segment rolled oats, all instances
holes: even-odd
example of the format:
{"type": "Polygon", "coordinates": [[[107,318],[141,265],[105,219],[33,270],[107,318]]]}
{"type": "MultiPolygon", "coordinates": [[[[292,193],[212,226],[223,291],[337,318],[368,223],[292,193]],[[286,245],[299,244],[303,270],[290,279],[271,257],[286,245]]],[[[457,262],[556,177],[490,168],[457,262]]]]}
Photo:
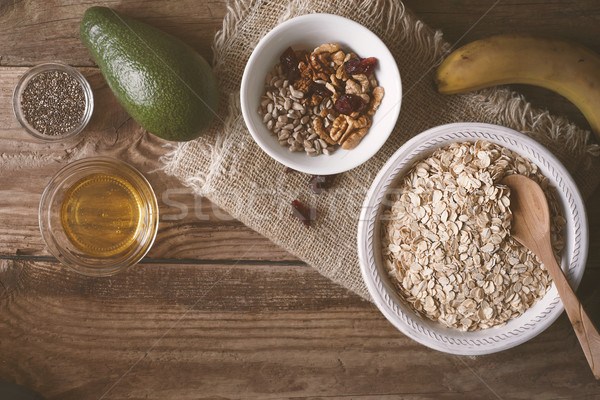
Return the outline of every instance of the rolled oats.
{"type": "Polygon", "coordinates": [[[391,207],[384,211],[382,219],[382,253],[387,270],[400,295],[417,313],[449,327],[471,331],[502,325],[523,313],[542,297],[550,287],[551,280],[545,268],[536,256],[511,237],[510,189],[499,183],[505,175],[520,173],[537,181],[544,190],[548,199],[552,218],[551,231],[553,247],[558,257],[564,244],[563,235],[565,221],[561,214],[555,191],[533,163],[503,147],[487,142],[478,141],[474,143],[456,143],[439,150],[413,167],[389,197],[391,207]]]}

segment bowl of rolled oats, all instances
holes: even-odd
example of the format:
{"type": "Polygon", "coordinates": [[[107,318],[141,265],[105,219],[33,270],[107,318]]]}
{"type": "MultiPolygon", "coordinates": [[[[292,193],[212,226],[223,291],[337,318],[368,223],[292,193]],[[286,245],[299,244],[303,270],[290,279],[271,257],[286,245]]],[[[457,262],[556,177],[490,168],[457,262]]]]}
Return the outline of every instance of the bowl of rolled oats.
{"type": "Polygon", "coordinates": [[[434,349],[454,354],[471,355],[487,354],[511,348],[532,338],[550,326],[563,311],[562,303],[548,273],[537,257],[511,237],[510,189],[499,182],[511,173],[526,175],[539,183],[546,195],[550,207],[552,243],[555,255],[573,288],[578,286],[584,271],[588,246],[587,222],[582,198],[571,176],[556,158],[543,146],[527,136],[505,127],[479,123],[457,123],[435,127],[422,133],[404,144],[390,159],[376,177],[365,199],[358,227],[358,250],[363,278],[375,303],[390,322],[409,337],[434,349]]]}
{"type": "Polygon", "coordinates": [[[373,33],[356,22],[339,16],[327,14],[310,14],[291,19],[277,26],[259,42],[247,63],[241,83],[240,96],[243,116],[249,131],[258,145],[274,159],[294,170],[317,175],[328,175],[347,171],[365,162],[381,148],[393,130],[399,114],[402,92],[400,75],[395,60],[383,42],[373,33]]]}

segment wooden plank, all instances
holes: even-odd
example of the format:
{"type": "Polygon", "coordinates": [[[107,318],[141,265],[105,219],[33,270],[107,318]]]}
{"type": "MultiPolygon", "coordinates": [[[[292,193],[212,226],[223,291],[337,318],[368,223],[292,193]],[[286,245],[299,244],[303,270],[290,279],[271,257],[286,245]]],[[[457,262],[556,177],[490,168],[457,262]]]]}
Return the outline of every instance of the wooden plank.
{"type": "MultiPolygon", "coordinates": [[[[600,11],[594,1],[586,0],[575,0],[570,2],[567,8],[562,0],[530,2],[519,0],[489,0],[477,2],[470,0],[443,2],[432,0],[406,0],[405,5],[431,26],[442,30],[449,42],[463,44],[472,40],[498,33],[509,32],[520,32],[550,35],[569,38],[585,44],[600,52],[600,43],[594,39],[600,35],[600,11]]],[[[78,37],[78,28],[83,12],[91,5],[74,0],[52,0],[18,1],[0,2],[0,34],[3,39],[3,45],[0,49],[0,64],[11,66],[31,65],[42,62],[60,60],[72,65],[93,66],[94,62],[78,37]]],[[[221,26],[226,9],[223,1],[217,0],[198,2],[191,0],[172,2],[135,0],[124,3],[113,0],[93,4],[109,6],[172,34],[188,43],[207,59],[211,59],[212,36],[221,26]]],[[[561,114],[582,126],[586,126],[585,120],[579,111],[564,98],[542,89],[519,86],[518,90],[524,93],[534,105],[547,108],[554,113],[561,114]]]]}
{"type": "MultiPolygon", "coordinates": [[[[131,163],[145,173],[155,189],[160,203],[161,223],[158,239],[149,256],[156,258],[190,259],[195,258],[208,260],[221,259],[293,260],[293,256],[233,219],[207,200],[195,196],[175,180],[156,170],[160,167],[159,157],[167,151],[166,142],[144,132],[135,122],[130,119],[115,99],[98,70],[94,68],[81,69],[92,85],[96,101],[96,109],[89,127],[80,137],[65,143],[51,145],[37,141],[25,133],[13,116],[11,105],[12,89],[26,68],[22,67],[0,67],[0,122],[4,128],[0,132],[0,176],[3,194],[0,199],[0,255],[48,255],[38,230],[37,206],[44,187],[55,172],[74,158],[101,155],[113,156],[131,163]],[[240,247],[246,249],[244,254],[239,253],[240,247]]],[[[590,214],[591,243],[600,241],[600,214],[595,207],[588,207],[590,214]]],[[[592,247],[590,255],[590,266],[600,267],[600,249],[592,247]]],[[[600,197],[599,188],[587,204],[598,204],[600,197]]]]}
{"type": "MultiPolygon", "coordinates": [[[[142,132],[117,103],[97,69],[82,69],[92,84],[96,97],[96,112],[86,133],[73,142],[57,145],[40,144],[26,135],[16,122],[10,108],[12,89],[25,68],[1,68],[0,73],[0,121],[4,129],[0,132],[0,147],[2,151],[0,177],[3,181],[6,195],[1,200],[0,217],[8,222],[0,230],[0,254],[10,255],[21,254],[47,255],[38,233],[35,209],[43,187],[53,172],[69,160],[73,150],[85,148],[81,155],[108,154],[127,160],[146,173],[159,167],[158,157],[165,153],[164,142],[142,132]]],[[[209,213],[205,215],[205,207],[197,207],[197,200],[174,182],[158,189],[163,219],[157,245],[150,255],[157,258],[187,258],[226,259],[235,258],[237,249],[253,240],[262,241],[249,255],[248,259],[294,259],[290,255],[236,222],[222,223],[224,215],[208,203],[209,213]]],[[[58,2],[3,2],[0,18],[0,31],[9,44],[2,48],[4,64],[19,65],[43,61],[48,53],[77,65],[90,65],[89,56],[76,35],[65,35],[64,32],[76,31],[78,20],[86,7],[76,1],[58,2]],[[24,33],[34,25],[36,34],[24,33]],[[39,41],[39,34],[43,34],[47,41],[39,41]],[[47,46],[48,40],[61,45],[47,46]]],[[[600,30],[597,8],[590,2],[578,2],[574,5],[579,11],[566,11],[557,0],[544,7],[512,0],[498,4],[463,38],[463,42],[490,34],[501,25],[510,31],[524,25],[542,31],[581,35],[600,30]],[[564,15],[586,15],[582,28],[574,32],[571,20],[564,15]],[[542,11],[544,18],[531,18],[542,11]]],[[[181,37],[205,53],[209,52],[207,25],[217,29],[225,9],[222,1],[205,2],[200,6],[180,2],[176,5],[155,1],[146,2],[142,8],[135,0],[117,8],[181,37]],[[195,10],[187,13],[180,11],[188,8],[195,10]]],[[[407,1],[407,5],[431,25],[444,30],[449,40],[456,41],[494,4],[490,1],[473,3],[466,1],[451,4],[407,1]]],[[[600,221],[590,218],[591,240],[600,240],[600,221]]],[[[555,97],[531,88],[534,93],[540,93],[541,105],[552,108],[555,97]]],[[[572,117],[577,115],[561,97],[556,110],[572,117]]],[[[172,180],[157,172],[150,180],[155,187],[172,180]]],[[[600,189],[588,203],[595,204],[600,200],[600,189]]],[[[592,249],[591,263],[598,261],[598,250],[592,249]]],[[[117,5],[106,1],[105,5],[117,5]]]]}
{"type": "MultiPolygon", "coordinates": [[[[524,33],[565,38],[581,43],[600,53],[600,8],[598,2],[587,0],[573,0],[566,4],[562,0],[539,1],[505,0],[500,1],[494,0],[479,1],[461,0],[449,2],[442,2],[434,0],[403,0],[404,5],[431,27],[444,32],[444,38],[456,47],[478,39],[501,33],[524,33]]],[[[546,109],[556,115],[564,116],[581,127],[589,129],[589,125],[579,110],[562,96],[543,88],[524,85],[514,85],[513,88],[524,95],[535,107],[546,109]]],[[[590,243],[600,243],[600,211],[597,206],[600,202],[600,188],[586,201],[590,233],[590,243]]],[[[600,268],[600,246],[590,246],[588,261],[588,267],[600,268]]]]}
{"type": "MultiPolygon", "coordinates": [[[[597,39],[600,35],[600,9],[597,2],[586,0],[574,0],[567,3],[561,0],[539,1],[505,0],[500,1],[494,0],[477,1],[463,0],[454,1],[418,0],[404,0],[404,4],[429,26],[443,31],[445,39],[458,47],[474,40],[501,33],[524,33],[565,38],[581,43],[600,53],[600,43],[597,39]]],[[[585,129],[589,127],[584,117],[574,105],[564,98],[546,89],[523,85],[515,85],[514,89],[523,94],[534,106],[544,108],[557,115],[563,115],[585,129]]]]}
{"type": "MultiPolygon", "coordinates": [[[[0,122],[4,128],[0,131],[0,176],[3,186],[0,204],[0,255],[48,255],[39,233],[36,211],[41,193],[53,173],[74,158],[70,155],[77,152],[78,156],[107,155],[128,161],[145,173],[154,187],[160,202],[161,226],[156,243],[149,256],[156,258],[181,258],[228,259],[235,258],[252,259],[295,260],[293,256],[228,216],[205,199],[198,198],[177,182],[159,172],[149,173],[159,167],[158,157],[166,152],[165,142],[145,133],[132,121],[118,104],[97,69],[81,69],[93,87],[96,104],[94,115],[85,133],[75,140],[60,144],[47,145],[30,138],[19,126],[12,114],[11,105],[12,89],[26,68],[0,68],[0,122]],[[239,245],[247,249],[245,254],[239,252],[239,245]]],[[[30,65],[42,62],[59,60],[72,65],[94,65],[93,61],[78,37],[78,27],[83,13],[90,5],[75,1],[40,1],[13,1],[0,3],[0,34],[3,38],[0,56],[2,65],[30,65]]],[[[117,1],[105,1],[93,5],[106,5],[136,17],[170,33],[175,34],[210,60],[213,35],[221,26],[226,7],[223,1],[185,2],[137,1],[121,4],[117,1]]]]}
{"type": "MultiPolygon", "coordinates": [[[[596,398],[600,391],[591,374],[572,330],[564,317],[535,339],[514,349],[492,355],[477,357],[458,357],[431,350],[402,335],[385,320],[374,306],[325,279],[307,266],[232,265],[140,265],[113,278],[87,278],[68,271],[55,263],[3,260],[0,265],[0,281],[4,282],[0,294],[0,378],[36,389],[49,399],[198,399],[221,398],[244,399],[316,398],[489,399],[530,398],[533,393],[540,398],[596,398]]],[[[586,276],[583,299],[596,322],[600,320],[597,283],[600,272],[594,271],[586,276]]]]}
{"type": "MultiPolygon", "coordinates": [[[[232,218],[206,199],[194,195],[189,188],[182,187],[176,180],[168,178],[161,172],[146,174],[154,188],[159,201],[160,221],[158,236],[149,256],[153,258],[221,260],[234,259],[259,260],[297,260],[273,243],[232,218]]],[[[39,231],[37,210],[41,194],[50,177],[61,165],[46,167],[27,168],[0,178],[3,187],[0,202],[0,255],[49,255],[39,231]]]]}
{"type": "Polygon", "coordinates": [[[449,2],[439,2],[435,0],[403,0],[404,5],[431,27],[443,30],[445,38],[450,42],[462,44],[491,35],[501,33],[523,33],[562,36],[583,43],[600,52],[600,43],[597,39],[600,28],[597,24],[600,18],[600,9],[597,2],[590,0],[571,0],[568,4],[560,0],[535,0],[531,1],[515,0],[486,0],[482,1],[460,0],[449,2]]]}
{"type": "MultiPolygon", "coordinates": [[[[520,32],[550,35],[569,38],[587,45],[600,52],[600,43],[594,39],[600,35],[600,11],[593,0],[574,0],[566,7],[562,0],[530,2],[519,0],[489,0],[477,2],[470,0],[443,2],[432,0],[406,0],[405,5],[431,26],[442,30],[449,42],[462,44],[475,39],[503,32],[520,32]]],[[[0,64],[10,66],[31,65],[42,62],[60,60],[72,65],[93,66],[94,62],[78,37],[78,28],[83,12],[91,5],[74,0],[30,1],[10,1],[0,3],[0,34],[4,40],[0,53],[0,64]]],[[[191,0],[172,2],[135,0],[124,3],[114,0],[94,3],[109,6],[172,34],[188,43],[207,59],[211,59],[212,36],[221,26],[226,8],[222,0],[214,0],[198,2],[191,0]]],[[[518,90],[524,93],[534,105],[547,108],[554,113],[561,114],[582,126],[586,126],[585,120],[579,111],[564,98],[542,89],[519,86],[518,90]]]]}
{"type": "Polygon", "coordinates": [[[144,172],[152,185],[159,201],[161,220],[158,238],[149,256],[156,258],[190,259],[197,258],[208,260],[219,259],[296,260],[291,255],[229,216],[206,199],[194,195],[191,190],[158,170],[161,165],[158,158],[168,151],[167,142],[144,132],[126,113],[118,103],[97,68],[85,68],[81,69],[90,82],[94,93],[96,105],[92,120],[82,135],[65,143],[48,144],[37,141],[29,136],[20,126],[14,117],[11,106],[12,89],[21,75],[26,71],[26,67],[0,67],[0,123],[4,127],[0,132],[0,179],[2,184],[0,202],[0,255],[48,255],[38,229],[37,209],[42,192],[53,174],[74,159],[102,155],[122,159],[144,172]],[[240,246],[246,250],[240,254],[240,246]]]}
{"type": "MultiPolygon", "coordinates": [[[[50,399],[98,399],[107,392],[106,399],[289,398],[431,399],[550,398],[599,398],[599,387],[592,379],[568,322],[563,315],[550,329],[525,345],[499,354],[476,358],[454,357],[426,349],[397,332],[374,307],[323,278],[308,267],[293,265],[201,265],[143,264],[113,278],[93,279],[70,273],[55,263],[26,261],[24,256],[21,260],[0,260],[0,379],[32,386],[50,399]]],[[[37,230],[35,211],[45,180],[63,164],[57,157],[67,156],[71,145],[89,146],[85,151],[113,154],[128,160],[146,173],[159,194],[162,215],[172,217],[161,222],[161,235],[151,255],[158,258],[236,258],[235,251],[259,243],[248,259],[285,260],[290,256],[234,221],[222,221],[210,204],[196,205],[196,199],[171,180],[153,173],[163,142],[142,133],[108,94],[98,94],[104,113],[95,115],[85,141],[56,148],[31,142],[17,127],[9,109],[13,83],[1,85],[0,173],[0,255],[28,254],[45,255],[37,230]],[[22,169],[18,156],[33,150],[44,161],[22,169]],[[197,218],[198,209],[209,218],[197,218]],[[6,220],[11,226],[3,231],[6,220]]],[[[93,66],[75,31],[86,5],[74,1],[0,1],[1,64],[17,66],[58,59],[74,65],[93,66]]],[[[503,12],[498,16],[491,11],[472,35],[519,28],[552,33],[558,36],[577,35],[589,45],[598,46],[596,2],[580,0],[569,3],[504,0],[495,7],[503,12]]],[[[104,2],[179,36],[209,58],[213,30],[219,27],[225,10],[224,1],[192,1],[168,2],[135,0],[127,2],[104,2]]],[[[493,1],[406,1],[434,27],[443,28],[450,40],[457,40],[493,1]]],[[[598,271],[587,271],[579,294],[596,324],[600,321],[598,271]]],[[[600,241],[600,211],[596,211],[600,195],[598,190],[589,205],[592,244],[600,241]]],[[[109,92],[95,70],[83,69],[99,93],[109,92]]],[[[0,79],[16,79],[23,69],[0,69],[0,79]]],[[[554,111],[576,120],[566,104],[558,102],[554,111]]],[[[552,108],[555,101],[541,93],[537,105],[552,108]]],[[[598,266],[600,251],[593,245],[589,263],[598,266]]]]}
{"type": "Polygon", "coordinates": [[[89,53],[79,38],[79,26],[85,10],[92,5],[112,7],[116,10],[150,24],[176,36],[190,45],[209,61],[212,57],[211,47],[214,34],[222,25],[222,18],[226,11],[225,3],[221,0],[204,0],[199,2],[192,0],[169,2],[158,0],[138,0],[123,2],[116,0],[100,1],[91,3],[74,0],[36,0],[30,1],[11,0],[0,2],[0,35],[2,39],[2,47],[0,53],[2,65],[15,66],[31,65],[43,62],[59,60],[71,65],[82,66],[91,66],[95,65],[89,53]]]}

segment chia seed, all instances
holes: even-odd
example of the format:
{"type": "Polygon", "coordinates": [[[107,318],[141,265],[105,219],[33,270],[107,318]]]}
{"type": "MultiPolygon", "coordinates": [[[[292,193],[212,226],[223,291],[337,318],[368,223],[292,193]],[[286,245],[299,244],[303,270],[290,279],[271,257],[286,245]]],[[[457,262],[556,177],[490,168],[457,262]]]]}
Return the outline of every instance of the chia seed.
{"type": "Polygon", "coordinates": [[[82,85],[73,77],[66,72],[58,71],[47,71],[37,75],[30,80],[22,93],[21,106],[25,119],[33,128],[42,134],[54,136],[66,134],[75,128],[83,119],[86,107],[86,99],[82,85]]]}

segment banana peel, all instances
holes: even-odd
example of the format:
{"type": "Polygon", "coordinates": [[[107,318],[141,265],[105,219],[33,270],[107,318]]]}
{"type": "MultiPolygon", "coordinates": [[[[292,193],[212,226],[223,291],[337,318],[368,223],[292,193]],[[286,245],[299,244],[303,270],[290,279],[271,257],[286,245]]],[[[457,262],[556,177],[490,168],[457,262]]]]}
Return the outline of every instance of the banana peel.
{"type": "Polygon", "coordinates": [[[472,42],[453,51],[438,67],[434,79],[439,93],[444,94],[462,93],[505,84],[526,84],[544,87],[564,96],[579,108],[589,123],[596,137],[600,142],[600,56],[589,48],[571,41],[515,34],[507,34],[494,36],[472,42]]]}

